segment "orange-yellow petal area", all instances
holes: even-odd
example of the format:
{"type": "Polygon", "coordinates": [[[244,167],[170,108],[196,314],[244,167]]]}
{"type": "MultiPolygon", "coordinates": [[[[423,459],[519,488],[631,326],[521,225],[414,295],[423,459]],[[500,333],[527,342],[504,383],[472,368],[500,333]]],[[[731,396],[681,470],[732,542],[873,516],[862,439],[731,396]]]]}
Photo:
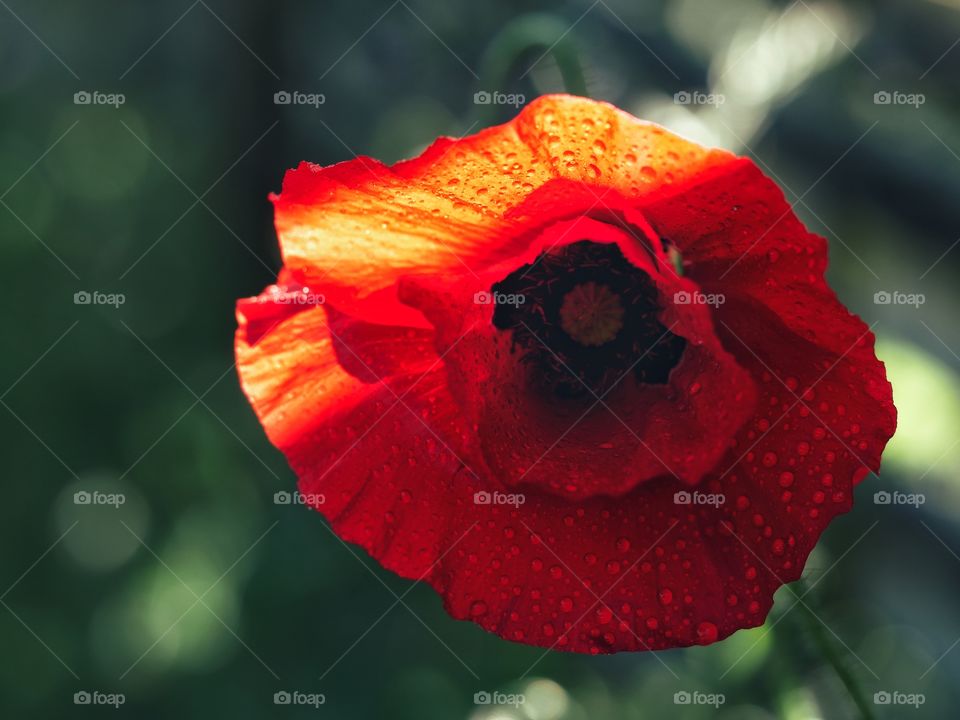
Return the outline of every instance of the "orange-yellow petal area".
{"type": "Polygon", "coordinates": [[[525,212],[525,201],[552,181],[574,182],[584,187],[585,205],[602,211],[606,195],[635,200],[668,185],[690,179],[707,168],[731,162],[730,153],[701,147],[651,123],[643,122],[606,103],[562,95],[539,97],[510,122],[461,139],[441,138],[417,158],[387,166],[366,156],[325,168],[305,162],[286,174],[281,194],[274,197],[277,230],[286,269],[302,284],[324,291],[333,304],[358,316],[380,315],[379,321],[413,325],[417,321],[395,301],[394,284],[405,274],[476,271],[521,251],[531,232],[571,210],[558,202],[547,218],[540,203],[533,214],[525,212]]]}

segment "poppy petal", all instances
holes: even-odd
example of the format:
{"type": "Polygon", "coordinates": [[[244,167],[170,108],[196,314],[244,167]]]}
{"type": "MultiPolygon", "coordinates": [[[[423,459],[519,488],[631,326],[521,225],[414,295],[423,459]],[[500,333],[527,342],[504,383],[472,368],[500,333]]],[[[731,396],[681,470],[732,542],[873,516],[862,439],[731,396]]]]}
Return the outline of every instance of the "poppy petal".
{"type": "Polygon", "coordinates": [[[895,430],[896,418],[892,390],[874,350],[874,335],[864,322],[844,308],[826,282],[827,244],[824,239],[808,231],[793,213],[779,188],[749,160],[740,160],[642,203],[643,211],[657,230],[680,248],[688,274],[705,292],[722,295],[726,300],[716,310],[717,329],[726,348],[746,367],[776,387],[780,398],[796,402],[813,416],[824,415],[821,424],[829,435],[846,440],[846,453],[855,456],[857,466],[878,471],[883,448],[895,430]],[[803,393],[814,385],[807,398],[803,393]]]}
{"type": "Polygon", "coordinates": [[[610,190],[638,197],[697,175],[703,169],[728,163],[733,157],[724,151],[704,149],[651,123],[641,122],[610,105],[562,95],[542,97],[526,107],[513,121],[462,139],[441,138],[418,158],[388,166],[366,156],[324,168],[307,162],[286,173],[281,194],[273,196],[277,232],[286,269],[300,284],[323,291],[334,304],[353,315],[386,324],[422,326],[422,319],[396,302],[391,288],[404,274],[469,270],[476,271],[519,252],[529,242],[523,235],[544,219],[517,212],[534,191],[557,178],[595,189],[581,191],[593,206],[602,207],[610,190]]]}

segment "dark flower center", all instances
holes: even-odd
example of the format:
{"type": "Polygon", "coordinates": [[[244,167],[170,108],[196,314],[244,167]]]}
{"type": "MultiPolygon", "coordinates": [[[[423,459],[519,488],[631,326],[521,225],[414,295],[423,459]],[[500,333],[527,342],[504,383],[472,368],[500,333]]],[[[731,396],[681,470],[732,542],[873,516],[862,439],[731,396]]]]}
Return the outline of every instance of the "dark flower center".
{"type": "Polygon", "coordinates": [[[591,281],[576,286],[565,295],[560,309],[561,327],[572,338],[583,345],[600,346],[614,339],[623,326],[624,310],[617,294],[613,293],[606,285],[599,285],[591,281]]]}
{"type": "Polygon", "coordinates": [[[544,252],[532,263],[520,267],[491,288],[495,304],[493,325],[503,331],[512,331],[513,348],[522,354],[522,361],[536,367],[536,381],[561,396],[570,397],[603,393],[631,374],[637,383],[662,384],[667,382],[670,372],[679,362],[686,344],[684,339],[670,332],[657,318],[659,311],[656,288],[648,275],[627,260],[617,245],[583,240],[544,252]]]}

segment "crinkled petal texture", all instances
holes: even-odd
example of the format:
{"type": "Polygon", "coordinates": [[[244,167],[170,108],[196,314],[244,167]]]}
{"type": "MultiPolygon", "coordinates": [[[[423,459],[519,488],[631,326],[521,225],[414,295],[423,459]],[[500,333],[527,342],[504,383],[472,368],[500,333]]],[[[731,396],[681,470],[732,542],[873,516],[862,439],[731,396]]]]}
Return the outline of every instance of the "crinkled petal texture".
{"type": "Polygon", "coordinates": [[[751,161],[693,144],[603,103],[566,96],[547,96],[530,103],[512,122],[460,140],[440,139],[419,157],[390,167],[365,157],[326,168],[304,163],[287,174],[274,208],[285,267],[275,287],[238,304],[237,359],[242,385],[271,440],[288,458],[303,491],[342,539],[359,544],[389,570],[433,585],[453,617],[468,619],[509,640],[578,652],[645,650],[709,643],[764,621],[778,587],[799,577],[809,553],[832,517],[851,508],[854,484],[878,467],[897,420],[891,392],[869,328],[840,304],[825,282],[826,242],[803,228],[778,189],[751,161]],[[573,408],[537,394],[506,333],[491,325],[492,308],[473,299],[520,266],[583,237],[617,246],[628,260],[649,276],[659,302],[658,321],[685,341],[684,354],[664,384],[632,383],[573,408]],[[668,266],[666,247],[682,256],[682,277],[668,266]],[[713,303],[677,302],[677,297],[713,297],[713,303]],[[296,300],[321,294],[324,305],[296,300]]]}

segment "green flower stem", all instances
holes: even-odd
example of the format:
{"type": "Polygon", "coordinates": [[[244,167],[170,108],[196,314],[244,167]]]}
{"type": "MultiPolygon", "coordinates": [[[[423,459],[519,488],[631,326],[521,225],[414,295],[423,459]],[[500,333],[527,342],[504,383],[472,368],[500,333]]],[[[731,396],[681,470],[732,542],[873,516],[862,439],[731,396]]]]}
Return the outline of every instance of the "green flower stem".
{"type": "MultiPolygon", "coordinates": [[[[798,600],[800,617],[800,624],[813,640],[822,657],[832,668],[846,689],[859,711],[863,720],[875,720],[874,708],[868,695],[849,668],[844,655],[834,638],[827,634],[821,622],[805,603],[798,600]]],[[[799,580],[794,587],[798,593],[798,597],[804,597],[806,590],[806,584],[799,580]]]]}
{"type": "MultiPolygon", "coordinates": [[[[566,91],[572,94],[585,96],[587,92],[585,79],[577,51],[567,23],[552,14],[535,13],[521,16],[509,23],[493,38],[483,57],[480,73],[481,90],[492,91],[502,91],[517,61],[528,52],[535,50],[553,56],[561,73],[566,91]]],[[[489,106],[477,106],[485,109],[489,106]]]]}

